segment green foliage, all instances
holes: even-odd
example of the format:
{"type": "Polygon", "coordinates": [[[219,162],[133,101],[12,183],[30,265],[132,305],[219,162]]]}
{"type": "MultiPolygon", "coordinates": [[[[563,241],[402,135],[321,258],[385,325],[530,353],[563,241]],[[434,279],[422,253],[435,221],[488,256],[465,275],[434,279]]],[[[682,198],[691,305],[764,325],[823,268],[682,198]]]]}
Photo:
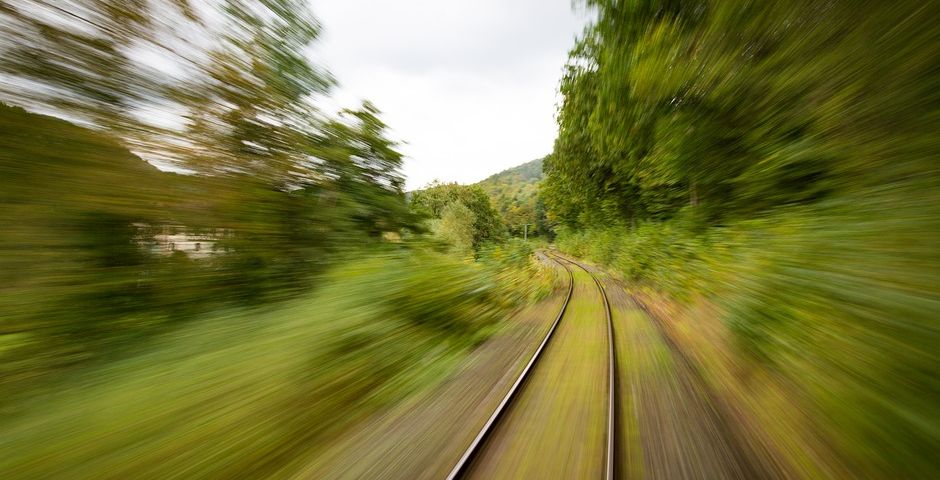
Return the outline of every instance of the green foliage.
{"type": "Polygon", "coordinates": [[[441,213],[441,217],[435,224],[433,229],[436,235],[451,246],[456,253],[466,256],[471,254],[473,250],[475,215],[471,210],[458,201],[445,205],[441,213]]]}
{"type": "Polygon", "coordinates": [[[555,222],[570,226],[673,217],[683,205],[697,206],[697,215],[713,220],[754,215],[779,206],[809,204],[831,194],[842,194],[888,184],[909,185],[911,176],[928,174],[923,184],[937,186],[931,151],[929,120],[937,114],[931,102],[940,87],[931,69],[937,60],[936,33],[928,27],[933,9],[916,2],[870,5],[862,9],[843,2],[821,5],[777,1],[772,7],[744,2],[713,4],[706,2],[588,2],[598,9],[598,18],[574,47],[560,90],[565,97],[558,118],[560,131],[553,155],[546,162],[544,197],[555,222]],[[893,29],[899,22],[918,26],[899,33],[893,29]]]}
{"type": "Polygon", "coordinates": [[[25,109],[0,104],[0,358],[0,388],[44,378],[62,368],[115,353],[117,344],[151,336],[220,306],[285,300],[306,291],[324,270],[350,250],[382,244],[384,235],[394,235],[413,224],[402,190],[401,159],[376,108],[371,103],[327,117],[312,104],[333,85],[329,75],[308,60],[307,49],[320,30],[305,0],[226,1],[206,7],[217,10],[211,22],[197,14],[185,1],[77,2],[72,13],[53,5],[32,9],[27,5],[0,7],[6,54],[0,64],[0,73],[14,80],[0,84],[0,97],[25,109]],[[153,49],[188,67],[185,76],[174,76],[129,58],[138,48],[153,49]],[[146,122],[140,108],[181,112],[177,128],[161,128],[146,122]],[[183,31],[218,39],[200,47],[163,28],[176,21],[183,31]],[[139,156],[186,174],[159,171],[139,156]],[[71,121],[31,113],[49,112],[71,121]]]}
{"type": "Polygon", "coordinates": [[[374,110],[352,125],[336,121],[331,142],[340,165],[331,180],[284,191],[253,177],[238,175],[210,177],[160,172],[105,135],[50,117],[30,114],[21,109],[0,105],[0,243],[0,334],[5,335],[3,385],[39,377],[58,368],[101,356],[123,339],[151,335],[225,303],[255,303],[288,298],[302,292],[343,250],[380,242],[382,232],[396,232],[410,221],[402,192],[389,183],[398,177],[395,169],[399,158],[382,136],[374,110]],[[173,244],[189,237],[199,238],[176,251],[173,244]],[[194,241],[205,243],[205,250],[194,251],[194,241]],[[383,155],[394,159],[381,164],[383,155]]]}
{"type": "Polygon", "coordinates": [[[940,307],[940,259],[930,240],[940,234],[937,101],[940,90],[937,6],[911,1],[858,4],[851,2],[722,2],[588,1],[598,16],[574,47],[560,88],[564,98],[558,117],[559,133],[540,193],[557,228],[560,247],[614,267],[632,281],[686,299],[704,296],[719,306],[743,353],[790,380],[818,423],[818,431],[857,477],[936,477],[940,419],[928,399],[940,396],[935,377],[940,336],[936,317],[940,307]]]}
{"type": "Polygon", "coordinates": [[[932,265],[940,264],[937,252],[925,239],[927,232],[940,230],[938,206],[924,199],[910,199],[900,205],[890,192],[877,197],[831,200],[816,206],[786,209],[766,218],[737,221],[699,233],[681,218],[665,222],[642,222],[633,230],[623,227],[560,232],[557,242],[561,249],[609,265],[638,287],[653,288],[679,299],[707,298],[719,307],[743,357],[797,383],[818,420],[814,428],[837,447],[845,462],[857,473],[905,470],[920,475],[936,469],[930,449],[938,438],[934,427],[940,420],[930,400],[940,389],[934,371],[939,334],[935,316],[940,303],[932,265]],[[883,212],[896,213],[890,221],[871,218],[869,210],[874,204],[883,212]],[[923,214],[909,217],[909,211],[919,211],[923,214]]]}
{"type": "Polygon", "coordinates": [[[472,248],[478,250],[484,243],[503,239],[504,229],[498,213],[492,206],[489,197],[479,186],[473,185],[469,186],[452,183],[444,183],[434,182],[425,188],[410,193],[409,207],[414,214],[425,219],[442,219],[449,206],[457,202],[470,211],[468,215],[457,207],[460,213],[452,208],[448,226],[443,232],[446,239],[463,241],[463,230],[458,226],[472,217],[472,248]]]}
{"type": "Polygon", "coordinates": [[[536,236],[547,231],[546,227],[544,207],[538,199],[538,186],[543,176],[542,171],[543,159],[537,159],[493,175],[477,184],[489,195],[495,207],[499,212],[511,236],[522,236],[524,232],[524,225],[529,224],[528,230],[529,236],[536,236]]]}
{"type": "Polygon", "coordinates": [[[499,283],[504,286],[506,291],[522,300],[533,302],[547,296],[555,287],[559,287],[565,280],[561,278],[553,267],[542,262],[532,261],[535,248],[532,241],[526,242],[518,238],[512,238],[505,242],[487,244],[480,252],[479,261],[492,270],[498,272],[499,283]]]}

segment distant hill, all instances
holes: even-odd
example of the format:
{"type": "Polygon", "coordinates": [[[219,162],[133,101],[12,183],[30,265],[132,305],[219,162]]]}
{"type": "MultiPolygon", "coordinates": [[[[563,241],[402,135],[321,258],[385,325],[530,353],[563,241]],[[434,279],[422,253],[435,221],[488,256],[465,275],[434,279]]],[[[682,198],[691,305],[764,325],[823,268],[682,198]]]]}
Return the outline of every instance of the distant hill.
{"type": "Polygon", "coordinates": [[[537,197],[539,183],[543,177],[542,168],[544,159],[537,159],[503,171],[486,178],[477,184],[489,195],[494,206],[502,216],[511,234],[516,235],[522,235],[524,224],[530,224],[529,230],[530,234],[536,234],[545,229],[543,213],[537,197]]]}
{"type": "Polygon", "coordinates": [[[537,183],[543,178],[542,168],[544,160],[540,158],[505,170],[495,174],[477,183],[489,193],[492,188],[492,192],[497,192],[501,186],[512,184],[524,184],[537,183]]]}
{"type": "MultiPolygon", "coordinates": [[[[499,214],[512,236],[522,236],[525,224],[529,225],[528,231],[530,235],[538,235],[547,232],[544,211],[538,199],[538,189],[543,176],[543,157],[502,171],[470,186],[480,188],[489,198],[491,204],[499,214]]],[[[442,185],[457,185],[432,182],[427,187],[405,193],[410,202],[416,195],[442,185]]]]}

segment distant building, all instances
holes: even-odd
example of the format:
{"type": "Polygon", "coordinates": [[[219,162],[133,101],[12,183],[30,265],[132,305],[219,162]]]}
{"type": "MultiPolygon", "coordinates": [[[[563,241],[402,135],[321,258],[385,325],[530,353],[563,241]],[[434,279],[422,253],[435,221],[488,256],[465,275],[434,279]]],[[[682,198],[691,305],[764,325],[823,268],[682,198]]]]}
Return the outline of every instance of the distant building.
{"type": "MultiPolygon", "coordinates": [[[[226,232],[220,231],[197,234],[188,232],[185,226],[179,225],[163,226],[160,232],[151,236],[146,233],[142,235],[143,239],[141,243],[155,255],[170,255],[177,251],[183,252],[191,258],[205,258],[225,251],[219,249],[218,241],[225,236],[226,232]]],[[[149,225],[137,225],[142,230],[150,229],[149,225]]]]}

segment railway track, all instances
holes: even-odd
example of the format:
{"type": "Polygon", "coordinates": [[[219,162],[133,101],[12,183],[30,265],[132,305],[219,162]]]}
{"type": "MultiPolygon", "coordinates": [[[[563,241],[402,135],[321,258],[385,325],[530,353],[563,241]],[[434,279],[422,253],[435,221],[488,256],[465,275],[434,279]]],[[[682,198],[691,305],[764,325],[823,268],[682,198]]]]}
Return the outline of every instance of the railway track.
{"type": "Polygon", "coordinates": [[[610,305],[603,286],[590,270],[576,262],[554,254],[545,255],[563,267],[567,273],[569,279],[566,297],[559,312],[544,338],[520,374],[476,436],[447,476],[448,480],[463,478],[469,470],[471,465],[480,454],[488,439],[509,410],[513,408],[516,401],[554,335],[566,312],[574,290],[575,279],[569,264],[577,266],[592,278],[600,294],[604,308],[607,331],[607,359],[608,387],[605,452],[603,475],[604,480],[613,480],[615,473],[615,433],[616,407],[615,399],[616,383],[614,341],[610,305]]]}

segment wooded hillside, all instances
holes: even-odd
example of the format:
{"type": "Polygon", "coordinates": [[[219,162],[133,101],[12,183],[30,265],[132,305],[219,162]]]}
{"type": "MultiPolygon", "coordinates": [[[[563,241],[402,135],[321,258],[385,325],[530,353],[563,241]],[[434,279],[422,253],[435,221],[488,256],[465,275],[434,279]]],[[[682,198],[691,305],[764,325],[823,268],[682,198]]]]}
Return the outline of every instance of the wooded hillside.
{"type": "Polygon", "coordinates": [[[523,224],[529,224],[529,234],[541,234],[548,231],[545,222],[544,209],[538,198],[538,189],[543,176],[543,159],[537,159],[503,171],[486,178],[477,184],[489,195],[494,206],[502,217],[511,235],[516,236],[523,235],[523,224]]]}

